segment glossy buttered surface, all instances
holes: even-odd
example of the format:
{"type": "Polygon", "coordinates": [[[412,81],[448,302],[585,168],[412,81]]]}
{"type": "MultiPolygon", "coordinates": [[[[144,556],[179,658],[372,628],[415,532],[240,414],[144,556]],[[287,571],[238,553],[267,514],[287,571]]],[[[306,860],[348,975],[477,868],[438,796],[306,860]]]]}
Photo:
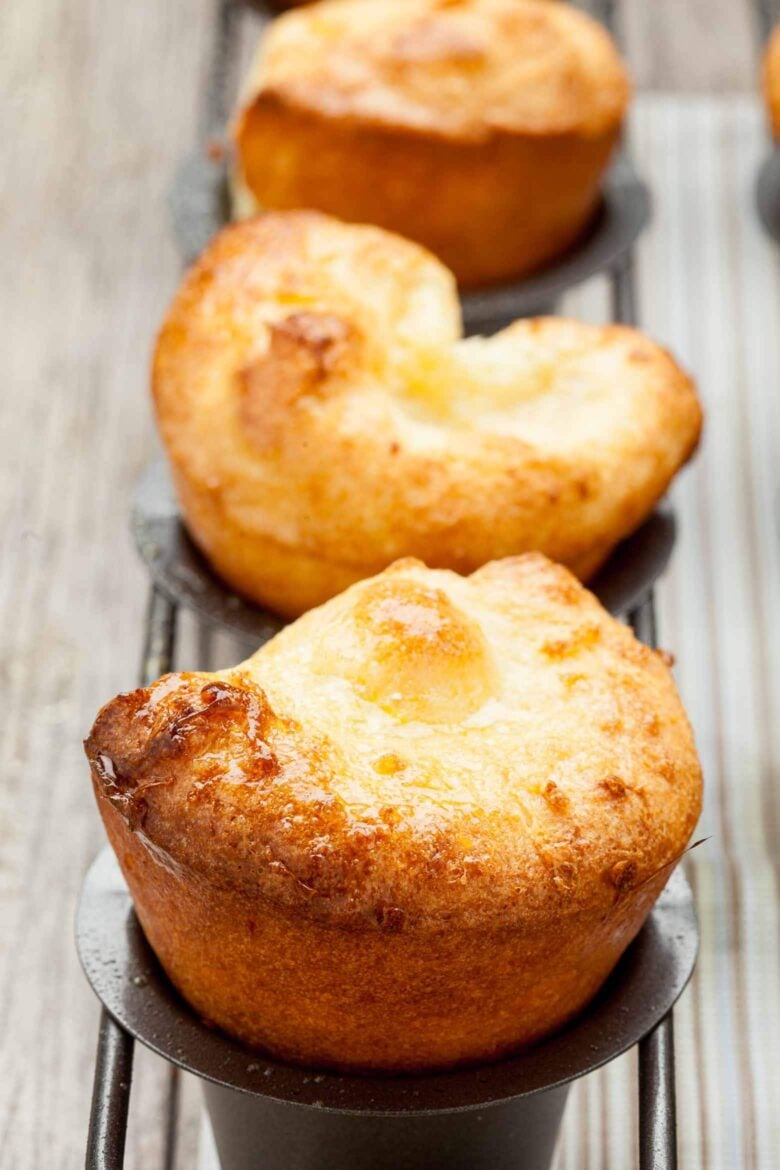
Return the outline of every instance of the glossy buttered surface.
{"type": "Polygon", "coordinates": [[[297,621],[232,672],[172,675],[106,705],[87,743],[99,804],[148,937],[173,981],[200,1012],[248,1042],[305,1063],[367,1068],[425,1068],[496,1057],[561,1025],[591,998],[637,931],[686,844],[699,812],[700,772],[691,732],[664,661],[606,613],[565,569],[533,555],[488,565],[468,580],[405,561],[297,621]]]}
{"type": "MultiPolygon", "coordinates": [[[[177,499],[164,461],[158,458],[146,467],[136,486],[132,526],[137,547],[158,586],[172,601],[196,612],[200,621],[238,634],[251,647],[259,646],[283,628],[285,621],[268,610],[245,601],[220,580],[190,538],[182,521],[177,499]]],[[[588,585],[608,611],[616,615],[626,615],[641,602],[666,568],[676,540],[676,520],[671,507],[662,505],[630,536],[620,543],[588,585]]]]}

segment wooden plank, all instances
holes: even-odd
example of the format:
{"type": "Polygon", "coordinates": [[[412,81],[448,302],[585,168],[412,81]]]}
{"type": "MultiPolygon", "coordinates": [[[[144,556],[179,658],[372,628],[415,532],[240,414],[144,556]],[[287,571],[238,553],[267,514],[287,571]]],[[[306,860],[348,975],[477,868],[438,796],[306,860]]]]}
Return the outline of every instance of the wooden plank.
{"type": "MultiPolygon", "coordinates": [[[[0,521],[4,538],[0,570],[0,655],[3,701],[0,791],[0,1163],[4,1170],[70,1169],[83,1163],[98,1014],[74,953],[72,917],[83,873],[104,838],[92,802],[80,742],[102,700],[136,681],[146,584],[127,535],[127,496],[151,443],[145,374],[150,340],[179,268],[166,223],[165,198],[173,164],[193,138],[193,113],[211,32],[211,0],[161,0],[151,5],[54,2],[47,4],[0,4],[0,57],[4,82],[0,118],[5,162],[0,170],[3,393],[0,397],[0,521]]],[[[140,1054],[133,1097],[127,1167],[154,1170],[159,1166],[165,1069],[152,1056],[140,1054]]]]}
{"type": "Polygon", "coordinates": [[[643,0],[621,0],[620,13],[623,41],[638,89],[710,92],[754,91],[758,83],[758,16],[752,0],[643,0]]]}
{"type": "Polygon", "coordinates": [[[773,1054],[780,1043],[776,988],[778,937],[776,860],[780,843],[780,803],[777,790],[780,635],[772,616],[780,606],[780,562],[775,514],[778,488],[776,454],[780,440],[780,341],[776,324],[780,310],[779,250],[763,234],[754,209],[752,179],[768,146],[761,112],[753,99],[674,98],[645,98],[636,112],[634,143],[657,195],[657,215],[641,249],[641,306],[645,327],[671,348],[697,377],[706,410],[704,440],[697,461],[674,488],[682,535],[660,597],[661,641],[677,655],[677,678],[694,725],[706,775],[705,811],[700,830],[710,841],[690,857],[702,923],[702,958],[693,995],[686,1003],[678,1036],[682,1165],[768,1167],[780,1142],[780,1087],[773,1071],[773,1054]]]}
{"type": "MultiPolygon", "coordinates": [[[[172,170],[202,126],[201,89],[213,48],[214,0],[165,0],[137,5],[52,0],[50,5],[0,4],[0,61],[3,71],[0,282],[4,392],[0,397],[0,661],[4,715],[0,736],[0,1169],[72,1168],[82,1164],[98,1012],[77,965],[72,943],[72,911],[83,873],[102,840],[79,743],[102,700],[135,682],[147,583],[126,535],[131,484],[151,448],[145,365],[151,337],[179,270],[166,223],[165,197],[172,170]]],[[[710,779],[705,828],[734,856],[734,871],[695,861],[706,938],[696,988],[678,1015],[685,1164],[723,1170],[742,1164],[768,1167],[780,1141],[780,1102],[771,1103],[773,1052],[778,1047],[776,874],[767,854],[777,851],[778,800],[769,781],[779,767],[776,719],[780,653],[777,629],[764,619],[780,602],[774,523],[778,418],[780,278],[776,253],[759,232],[749,204],[749,181],[763,148],[758,110],[747,103],[638,104],[637,147],[658,194],[658,220],[642,252],[643,307],[648,325],[699,370],[711,410],[702,462],[677,491],[683,522],[681,543],[663,600],[662,636],[679,657],[678,675],[696,725],[710,779]],[[738,1044],[740,1027],[754,1038],[748,1049],[738,1044]]],[[[624,0],[626,42],[640,86],[750,90],[755,74],[752,17],[746,0],[624,0]]],[[[632,1082],[617,1065],[575,1093],[561,1158],[567,1170],[631,1164],[632,1082]]],[[[167,1069],[154,1056],[138,1052],[127,1161],[130,1170],[160,1168],[167,1069]]],[[[199,1105],[198,1086],[185,1079],[178,1170],[193,1167],[199,1105]]],[[[182,665],[202,666],[205,649],[189,619],[183,623],[182,665]]],[[[604,313],[603,288],[572,297],[571,306],[596,319],[604,313]]],[[[216,639],[212,661],[226,664],[240,652],[228,639],[216,639]]],[[[243,51],[257,36],[257,22],[246,16],[241,33],[243,51]]]]}

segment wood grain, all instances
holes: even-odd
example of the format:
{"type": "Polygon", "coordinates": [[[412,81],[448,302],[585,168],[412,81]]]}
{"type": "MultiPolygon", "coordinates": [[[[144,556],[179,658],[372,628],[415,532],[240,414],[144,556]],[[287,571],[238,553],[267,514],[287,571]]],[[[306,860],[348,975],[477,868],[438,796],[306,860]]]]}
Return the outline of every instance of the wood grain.
{"type": "Polygon", "coordinates": [[[691,91],[717,93],[755,89],[758,75],[757,50],[759,31],[755,6],[742,0],[622,0],[620,11],[623,44],[627,52],[635,82],[639,89],[691,91]]]}
{"type": "MultiPolygon", "coordinates": [[[[102,699],[135,681],[146,584],[126,533],[128,490],[148,451],[151,437],[145,385],[147,358],[155,324],[179,271],[166,222],[165,199],[173,164],[192,138],[196,103],[212,32],[211,3],[82,4],[0,4],[3,99],[0,108],[4,163],[0,171],[3,392],[0,398],[0,504],[4,545],[0,569],[0,655],[3,702],[0,795],[0,1163],[4,1170],[77,1167],[82,1163],[96,1038],[96,1006],[79,969],[72,942],[72,917],[81,879],[102,838],[87,787],[80,741],[102,699]]],[[[140,1170],[159,1166],[163,1071],[152,1057],[139,1053],[127,1166],[140,1170]]]]}
{"type": "MultiPolygon", "coordinates": [[[[3,393],[0,397],[0,667],[3,696],[0,759],[0,1170],[69,1170],[82,1165],[98,1012],[77,965],[72,942],[72,914],[82,876],[102,839],[79,742],[102,700],[135,683],[147,586],[127,536],[130,486],[152,447],[145,372],[153,330],[179,271],[166,219],[165,198],[173,168],[204,127],[202,91],[215,50],[215,0],[163,0],[141,5],[55,1],[0,5],[0,138],[6,150],[0,176],[3,393]]],[[[678,1015],[678,1045],[688,1107],[683,1114],[684,1166],[770,1166],[780,1107],[759,1109],[757,1085],[771,1103],[772,1051],[780,1047],[776,991],[778,940],[776,871],[768,847],[777,845],[777,684],[780,656],[776,623],[764,622],[780,601],[773,514],[777,485],[780,280],[777,258],[753,220],[748,188],[762,148],[759,113],[749,100],[640,102],[636,119],[637,149],[658,193],[657,223],[642,250],[642,308],[650,328],[675,345],[700,375],[711,418],[703,459],[677,492],[683,520],[682,542],[663,596],[662,635],[677,655],[680,681],[695,720],[710,777],[706,829],[733,860],[733,869],[695,863],[706,940],[696,988],[678,1015]],[[748,1049],[737,1040],[740,1026],[758,1038],[748,1049]]],[[[755,72],[752,13],[746,0],[625,0],[622,11],[626,45],[640,86],[666,90],[751,91],[755,72]]],[[[599,1170],[630,1164],[633,1117],[630,1061],[579,1087],[569,1112],[560,1163],[568,1170],[599,1170]]],[[[133,1170],[161,1169],[166,1073],[154,1056],[138,1052],[126,1165],[133,1170]]],[[[185,1079],[178,1167],[193,1167],[197,1143],[199,1091],[185,1079]]],[[[203,665],[205,649],[190,618],[182,619],[181,664],[203,665]]],[[[598,320],[605,308],[604,290],[595,285],[572,298],[576,309],[598,320]]],[[[241,16],[239,34],[246,53],[257,36],[257,18],[241,16]]],[[[228,640],[218,639],[212,653],[224,663],[235,653],[228,640]]]]}

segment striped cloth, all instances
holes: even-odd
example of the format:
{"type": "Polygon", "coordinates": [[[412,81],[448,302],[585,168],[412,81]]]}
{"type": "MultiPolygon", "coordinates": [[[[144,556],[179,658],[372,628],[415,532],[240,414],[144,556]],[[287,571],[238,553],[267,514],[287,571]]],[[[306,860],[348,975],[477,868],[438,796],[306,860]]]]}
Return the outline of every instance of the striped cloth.
{"type": "MultiPolygon", "coordinates": [[[[780,856],[780,488],[780,250],[762,232],[753,206],[755,172],[768,148],[758,103],[747,98],[645,96],[637,100],[633,121],[633,152],[655,195],[655,218],[639,249],[640,316],[648,333],[669,346],[697,378],[707,413],[704,444],[695,464],[673,489],[681,531],[671,570],[659,591],[660,643],[675,654],[677,679],[695,727],[706,776],[705,810],[698,835],[710,838],[686,862],[700,916],[702,947],[697,973],[676,1010],[679,1154],[681,1170],[771,1170],[780,1165],[780,935],[777,860],[780,856]]],[[[636,1056],[632,1053],[576,1085],[570,1095],[555,1170],[625,1170],[637,1164],[636,1056]]],[[[604,280],[598,280],[568,296],[562,311],[591,320],[605,319],[609,308],[604,280]]],[[[216,1159],[205,1125],[200,1156],[200,1170],[216,1170],[216,1159]]]]}

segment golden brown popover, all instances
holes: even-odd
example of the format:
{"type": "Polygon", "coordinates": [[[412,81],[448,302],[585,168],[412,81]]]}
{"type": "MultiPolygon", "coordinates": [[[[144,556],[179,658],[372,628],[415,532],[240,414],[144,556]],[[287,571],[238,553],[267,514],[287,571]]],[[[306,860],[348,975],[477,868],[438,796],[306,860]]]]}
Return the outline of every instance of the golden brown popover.
{"type": "Polygon", "coordinates": [[[701,413],[692,385],[669,355],[630,327],[597,327],[555,318],[519,321],[494,337],[463,340],[456,291],[451,274],[421,247],[374,228],[343,224],[318,213],[270,213],[222,231],[187,275],[162,327],[154,362],[153,387],[158,419],[188,529],[220,575],[243,595],[286,615],[297,615],[405,555],[467,573],[492,559],[538,548],[585,579],[646,516],[697,442],[701,413]]]}
{"type": "Polygon", "coordinates": [[[629,99],[629,81],[617,51],[606,30],[573,6],[542,0],[324,0],[276,19],[264,36],[234,124],[240,215],[245,210],[315,208],[349,221],[377,224],[426,245],[450,267],[462,285],[483,285],[523,275],[567,249],[583,231],[598,205],[601,180],[618,137],[629,99]]]}
{"type": "Polygon", "coordinates": [[[763,81],[764,95],[770,122],[770,126],[774,137],[780,140],[780,24],[774,28],[766,48],[763,59],[763,81]]]}
{"type": "Polygon", "coordinates": [[[490,1060],[557,1030],[591,999],[641,925],[689,839],[700,810],[701,773],[690,728],[663,656],[645,647],[566,571],[537,553],[487,564],[468,579],[406,559],[302,617],[235,670],[165,676],[153,686],[115,697],[100,713],[86,744],[100,810],[148,939],[173,982],[198,1012],[245,1042],[292,1061],[343,1068],[416,1069],[490,1060]]]}

